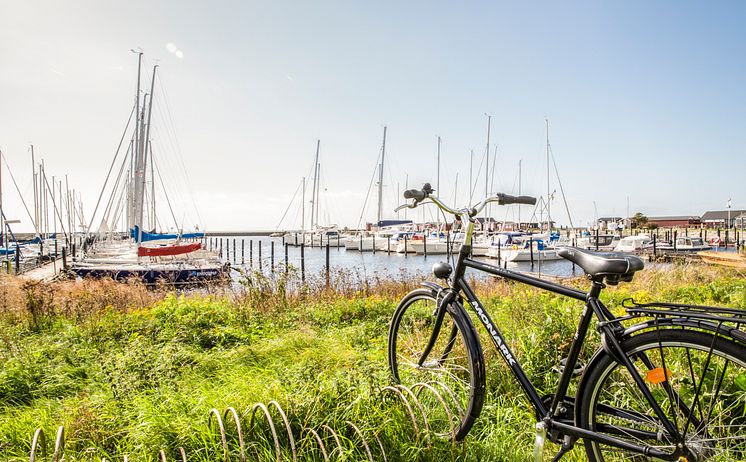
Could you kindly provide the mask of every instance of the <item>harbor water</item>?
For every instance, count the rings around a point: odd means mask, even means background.
[[[455,266],[455,256],[441,255],[400,254],[392,251],[361,252],[354,250],[347,250],[343,247],[329,247],[329,265],[332,272],[344,271],[354,275],[361,280],[388,277],[399,278],[403,276],[423,277],[430,273],[433,264],[442,261],[448,261]],[[236,236],[207,237],[206,242],[207,248],[220,252],[222,240],[222,257],[234,267],[247,271],[260,271],[265,274],[270,274],[274,271],[281,271],[285,264],[285,249],[282,238],[265,236]],[[304,247],[301,259],[301,247],[287,246],[287,264],[299,272],[303,266],[307,275],[317,275],[325,271],[327,247]],[[565,259],[543,262],[535,261],[533,265],[529,262],[507,262],[507,268],[512,270],[556,277],[571,277],[581,275],[583,272]],[[498,265],[498,260],[486,257],[473,258],[494,265]],[[488,277],[488,274],[468,270],[467,274],[472,274],[476,277]],[[238,271],[232,271],[234,278],[242,277]],[[501,260],[500,265],[505,267],[506,263]],[[274,256],[271,254],[274,243]]]

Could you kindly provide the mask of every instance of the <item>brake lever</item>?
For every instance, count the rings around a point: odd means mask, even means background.
[[[404,209],[411,208],[415,208],[417,207],[417,203],[416,201],[411,204],[404,204],[399,206],[394,209],[394,213],[396,213]]]

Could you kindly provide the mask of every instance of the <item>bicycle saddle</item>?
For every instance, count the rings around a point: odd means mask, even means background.
[[[611,285],[616,285],[619,281],[623,281],[627,282],[631,281],[635,272],[644,269],[644,262],[637,256],[616,252],[600,253],[573,247],[563,247],[558,250],[558,255],[578,265],[591,277],[605,277],[607,283]]]

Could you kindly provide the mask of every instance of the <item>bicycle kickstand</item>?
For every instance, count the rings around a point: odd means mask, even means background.
[[[576,439],[568,435],[566,435],[563,440],[563,442],[559,451],[552,460],[552,462],[559,462],[562,457],[566,454],[573,449]]]

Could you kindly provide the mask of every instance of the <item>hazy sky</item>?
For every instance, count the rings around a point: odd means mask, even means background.
[[[89,218],[133,103],[137,60],[130,48],[143,48],[148,67],[158,60],[163,94],[156,91],[153,142],[177,216],[186,225],[200,221],[208,229],[274,229],[303,177],[310,176],[316,140],[320,138],[323,184],[321,221],[353,226],[358,221],[380,148],[383,125],[388,126],[385,207],[391,218],[397,187],[436,181],[436,136],[442,136],[441,195],[452,201],[457,172],[459,206],[467,200],[470,149],[474,149],[476,171],[486,148],[486,113],[492,114],[492,149],[498,152],[495,191],[517,192],[518,161],[523,158],[523,193],[546,194],[545,117],[550,120],[550,140],[575,224],[593,219],[595,201],[599,215],[625,215],[628,196],[631,210],[653,215],[696,214],[723,207],[730,196],[735,208],[746,208],[746,139],[746,2],[704,2],[349,2],[26,1],[0,1],[0,147],[30,201],[30,142],[45,160],[49,175],[69,175],[70,185],[80,191]],[[4,170],[4,194],[8,216],[24,220],[19,231],[30,226]],[[284,225],[300,224],[293,206]],[[484,195],[483,169],[476,195]],[[558,194],[551,208],[564,210]],[[368,206],[367,220],[374,219],[374,207]],[[555,219],[567,223],[564,212]]]

